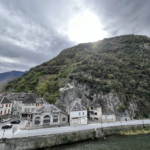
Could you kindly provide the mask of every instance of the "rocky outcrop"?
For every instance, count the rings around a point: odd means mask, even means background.
[[[96,101],[97,101],[101,104],[103,112],[104,111],[109,111],[117,115],[119,115],[120,114],[118,110],[118,108],[124,104],[120,99],[115,93],[111,93],[105,94],[101,92],[100,93],[92,92],[90,92],[94,90],[92,89],[91,89],[85,84],[81,84],[76,81],[77,80],[73,80],[65,83],[63,87],[59,89],[60,95],[60,96],[57,100],[56,104],[57,106],[65,109],[71,102],[79,98],[81,99],[81,104],[88,108],[89,107],[91,102]],[[134,112],[137,108],[137,106],[135,102],[130,102],[132,103],[129,103],[128,111],[131,116],[134,116]]]

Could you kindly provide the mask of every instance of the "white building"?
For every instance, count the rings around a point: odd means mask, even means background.
[[[31,96],[22,102],[22,107],[20,115],[20,118],[32,119],[32,114],[34,111],[36,107],[36,102],[35,98],[31,95]]]
[[[0,100],[0,120],[6,117],[6,115],[10,115],[12,110],[12,105],[11,101],[10,101],[5,97],[1,97]]]
[[[103,123],[107,123],[116,122],[116,116],[113,112],[109,110],[110,111],[106,110],[108,111],[102,112],[102,121]]]
[[[69,118],[70,121],[70,125],[72,126],[81,125],[87,124],[87,109],[78,102],[77,101],[73,101],[70,106],[70,110],[69,114],[70,112],[69,116],[70,120]]]

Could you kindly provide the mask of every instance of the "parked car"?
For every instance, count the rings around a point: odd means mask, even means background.
[[[20,120],[14,120],[16,121],[12,121],[9,123],[14,124],[19,124],[20,122]]]
[[[9,124],[8,124],[4,126],[2,126],[2,129],[8,129],[12,128],[13,125]]]
[[[3,123],[11,120],[11,118],[7,118],[5,119],[4,119],[0,122]]]

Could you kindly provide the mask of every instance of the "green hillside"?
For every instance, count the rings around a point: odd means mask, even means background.
[[[150,82],[149,78],[150,72],[150,38],[145,36],[135,35],[124,35],[111,38],[104,39],[104,40],[92,43],[88,43],[80,44],[71,48],[64,50],[56,57],[51,60],[33,68],[28,72],[21,77],[14,80],[8,83],[5,90],[11,90],[14,92],[34,92],[39,95],[43,96],[49,101],[55,103],[56,99],[59,95],[58,89],[63,86],[64,83],[69,80],[76,80],[80,83],[86,83],[91,89],[90,95],[101,91],[104,93],[115,92],[124,102],[126,107],[128,107],[128,103],[131,99],[133,100],[137,100],[139,108],[142,109],[149,110],[150,98]]]

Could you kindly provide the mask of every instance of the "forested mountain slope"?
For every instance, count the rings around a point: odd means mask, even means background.
[[[11,81],[16,78],[21,76],[28,71],[23,72],[21,71],[9,71],[11,72],[0,73],[0,89],[2,85],[4,85],[10,81]]]
[[[146,111],[150,110],[149,108],[150,104],[150,82],[149,78],[150,72],[150,38],[145,36],[135,35],[122,35],[124,36],[119,36],[102,40],[97,42],[80,44],[62,51],[59,55],[51,60],[33,68],[28,72],[22,76],[8,83],[6,87],[6,90],[10,89],[15,92],[34,92],[45,97],[49,101],[54,103],[59,98],[60,94],[59,89],[64,86],[66,82],[76,81],[81,84],[86,84],[90,89],[90,96],[91,96],[97,93],[101,93],[105,94],[110,93],[114,93],[124,102],[124,106],[121,106],[120,109],[128,108],[128,106],[131,100],[135,100],[140,110],[146,109]],[[80,97],[80,90],[79,95]]]

